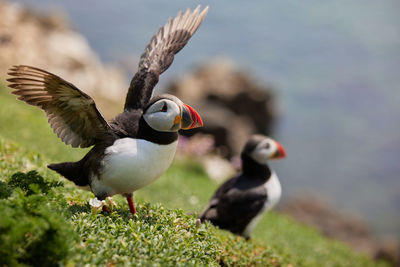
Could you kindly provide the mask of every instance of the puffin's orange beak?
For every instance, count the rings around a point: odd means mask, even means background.
[[[182,120],[181,129],[188,130],[186,129],[191,129],[204,126],[203,125],[203,122],[199,114],[191,107],[189,105],[183,104]]]
[[[275,141],[276,145],[277,145],[277,149],[275,153],[273,154],[271,158],[274,159],[279,159],[284,158],[286,157],[286,153],[285,150],[281,144]]]

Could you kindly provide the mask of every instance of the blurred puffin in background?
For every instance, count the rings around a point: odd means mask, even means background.
[[[152,182],[164,173],[171,163],[177,147],[178,131],[203,126],[202,120],[196,111],[174,96],[165,94],[151,98],[153,90],[161,75],[172,63],[175,55],[183,48],[201,24],[207,13],[208,7],[201,11],[199,5],[193,12],[189,8],[185,13],[179,12],[176,18],[170,19],[151,39],[140,59],[138,70],[130,84],[123,112],[107,123],[97,108],[93,99],[72,84],[53,74],[37,68],[23,65],[11,67],[9,74],[12,78],[8,79],[14,94],[18,95],[20,100],[43,109],[53,130],[64,143],[77,147],[93,147],[80,161],[51,164],[47,166],[72,181],[77,185],[91,190],[98,199],[102,200],[115,194],[121,194],[126,197],[132,214],[136,212],[133,200],[133,192]],[[107,205],[102,208],[108,211]]]
[[[199,217],[202,222],[208,221],[222,229],[228,230],[235,234],[243,236],[248,240],[251,233],[262,216],[267,211],[277,204],[281,196],[281,185],[275,172],[269,168],[267,163],[269,159],[278,159],[283,158],[287,155],[284,149],[279,143],[272,139],[261,135],[253,135],[246,143],[241,154],[242,166],[242,172],[222,184],[213,195],[208,205],[204,210]]]

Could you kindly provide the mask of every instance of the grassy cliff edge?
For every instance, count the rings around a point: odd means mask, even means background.
[[[195,214],[201,210],[217,186],[205,176],[200,167],[195,162],[177,162],[155,183],[135,193],[135,198],[138,205],[138,214],[131,219],[126,204],[122,198],[115,197],[118,207],[109,215],[92,213],[87,203],[92,196],[89,192],[78,190],[72,184],[46,168],[47,163],[65,160],[78,160],[87,150],[73,149],[62,144],[52,132],[42,112],[17,101],[11,96],[6,88],[0,86],[0,181],[7,182],[18,172],[26,173],[33,170],[47,181],[62,181],[65,186],[52,188],[50,195],[37,190],[34,198],[24,195],[20,189],[15,189],[9,197],[1,200],[3,207],[20,207],[26,213],[12,213],[18,216],[31,219],[30,200],[40,203],[49,203],[44,214],[57,212],[59,221],[70,226],[72,238],[65,242],[69,242],[63,257],[58,260],[58,264],[78,265],[87,264],[91,266],[100,265],[115,265],[208,266],[228,265],[233,266],[372,266],[385,264],[373,262],[362,255],[356,254],[343,244],[323,237],[315,231],[296,223],[286,216],[272,212],[265,216],[256,229],[253,240],[248,242],[227,232],[218,229],[208,224],[197,226],[195,217],[185,214],[190,212]],[[0,230],[5,238],[0,253],[7,252],[7,235],[12,235],[11,228],[4,228],[0,222]],[[4,208],[0,210],[0,218],[5,218],[9,212]],[[21,238],[23,243],[26,234],[34,230],[36,226],[32,225]],[[18,217],[10,219],[18,221]]]

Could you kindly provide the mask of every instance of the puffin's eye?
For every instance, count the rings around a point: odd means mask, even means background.
[[[167,112],[168,108],[166,103],[164,103],[163,108],[162,106],[161,112]]]
[[[269,149],[270,147],[270,143],[266,143],[265,146],[266,149]]]

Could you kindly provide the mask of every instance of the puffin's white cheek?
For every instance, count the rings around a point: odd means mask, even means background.
[[[171,131],[171,129],[173,125],[173,120],[171,120],[170,115],[169,113],[165,113],[157,112],[159,113],[148,114],[144,115],[144,118],[148,125],[155,130],[160,131]]]
[[[253,152],[252,157],[254,160],[261,164],[265,164],[268,160],[270,156],[270,152],[268,150],[264,149],[262,150],[260,152],[260,150]]]

